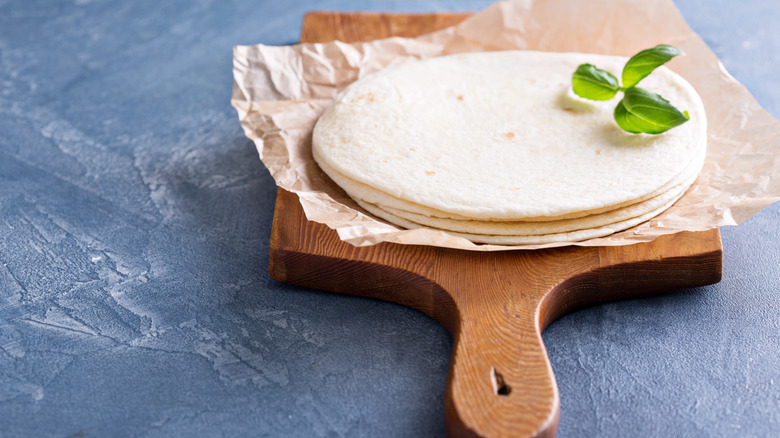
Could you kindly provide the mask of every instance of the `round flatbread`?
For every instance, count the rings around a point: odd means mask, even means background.
[[[657,196],[635,204],[603,213],[586,216],[581,218],[567,219],[556,221],[532,222],[525,221],[519,222],[501,221],[459,220],[431,217],[375,204],[372,205],[393,215],[426,227],[463,233],[476,234],[516,236],[525,236],[562,233],[593,228],[597,228],[626,221],[652,212],[665,205],[670,201],[679,198],[681,194],[687,190],[696,178],[694,175],[691,179]]]
[[[557,242],[574,242],[606,236],[632,227],[651,219],[666,210],[683,195],[681,194],[655,210],[641,216],[599,227],[568,232],[537,235],[519,235],[521,236],[479,234],[455,232],[450,230],[437,230],[446,232],[451,235],[465,238],[477,243],[504,245],[542,244]],[[394,215],[374,205],[365,203],[359,200],[355,200],[359,205],[372,214],[390,222],[408,229],[426,228],[436,230]]]
[[[584,216],[612,210],[656,197],[684,180],[686,169],[701,167],[706,141],[706,122],[703,105],[690,84],[663,66],[639,84],[666,97],[673,105],[689,112],[691,121],[658,136],[626,134],[616,126],[611,113],[617,102],[585,102],[572,97],[569,90],[571,74],[580,63],[592,63],[619,76],[626,58],[583,54],[510,51],[455,55],[399,65],[360,80],[347,87],[319,120],[313,133],[313,155],[322,168],[351,195],[356,191],[341,184],[351,181],[387,198],[401,200],[400,211],[411,205],[468,219],[520,221]]]
[[[635,205],[664,194],[673,188],[687,181],[693,181],[700,171],[705,157],[703,149],[681,173],[655,191],[634,200],[594,210],[574,212],[559,216],[526,217],[517,219],[497,218],[476,219],[441,211],[392,196],[349,178],[334,170],[324,163],[319,164],[321,168],[341,187],[353,198],[376,205],[391,212],[396,210],[432,218],[449,219],[459,221],[469,221],[478,220],[494,222],[550,222],[580,218],[598,214],[602,214]],[[638,214],[647,212],[649,209]]]

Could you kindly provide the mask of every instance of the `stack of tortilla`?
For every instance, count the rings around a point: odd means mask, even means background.
[[[670,207],[692,185],[703,165],[706,148],[706,121],[703,104],[693,88],[683,78],[662,66],[638,85],[661,95],[691,116],[689,122],[660,135],[630,134],[618,129],[611,114],[622,94],[608,102],[582,100],[571,92],[571,75],[580,63],[591,63],[618,76],[627,58],[588,54],[506,51],[455,55],[399,64],[357,81],[346,88],[320,118],[313,133],[313,155],[319,166],[367,212],[401,227],[437,229],[481,243],[504,244],[534,244],[578,241],[607,235],[647,221]]]

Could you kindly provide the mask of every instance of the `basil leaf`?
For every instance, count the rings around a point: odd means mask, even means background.
[[[623,88],[629,88],[634,86],[640,81],[651,73],[658,67],[664,64],[676,56],[684,54],[681,50],[669,45],[661,44],[652,48],[644,50],[631,57],[623,69],[622,76]]]
[[[600,101],[609,100],[613,98],[620,89],[617,78],[612,74],[604,70],[598,68],[591,64],[581,64],[572,75],[572,83],[573,91],[579,96],[588,99]]]
[[[623,130],[633,133],[659,134],[684,123],[690,119],[687,112],[681,112],[668,101],[659,95],[637,87],[632,87],[625,91],[623,99],[619,102],[614,111],[614,117],[616,122]]]

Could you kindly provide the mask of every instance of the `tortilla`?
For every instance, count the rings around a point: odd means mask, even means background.
[[[350,197],[379,206],[391,212],[396,210],[414,215],[418,215],[438,219],[446,219],[460,221],[520,222],[552,222],[564,220],[568,220],[606,213],[636,205],[648,200],[662,195],[683,183],[693,181],[700,171],[703,163],[705,151],[701,151],[681,173],[655,191],[634,200],[594,210],[574,212],[559,216],[528,217],[516,219],[503,219],[497,218],[477,219],[438,210],[398,198],[379,191],[359,182],[349,179],[321,162],[320,166],[329,177],[347,192]],[[637,216],[651,210],[636,211]]]
[[[477,243],[505,245],[534,244],[542,244],[556,242],[574,242],[606,236],[632,227],[647,221],[658,215],[673,205],[682,195],[682,193],[655,210],[641,216],[599,227],[585,229],[562,233],[556,233],[537,235],[521,235],[517,236],[507,235],[498,235],[463,233],[449,230],[440,230],[454,236],[462,237]],[[394,215],[376,206],[356,200],[360,206],[372,214],[390,222],[408,229],[425,228],[432,229]]]
[[[519,222],[499,221],[457,220],[425,216],[376,204],[374,206],[396,216],[426,227],[464,233],[514,236],[525,235],[538,235],[562,233],[592,228],[596,228],[623,222],[652,212],[665,205],[671,200],[679,198],[681,194],[687,190],[696,178],[695,176],[689,180],[658,196],[636,204],[603,213],[586,216],[581,218],[567,219],[556,221],[533,222],[523,221]]]
[[[572,97],[569,90],[571,74],[580,63],[590,62],[619,76],[626,58],[586,54],[509,51],[454,55],[398,65],[359,80],[345,89],[319,120],[313,132],[313,156],[327,174],[352,195],[350,180],[385,197],[458,217],[493,221],[552,220],[613,210],[658,196],[684,179],[686,169],[701,167],[706,146],[706,120],[702,102],[688,82],[662,66],[639,85],[664,96],[678,108],[689,111],[691,121],[658,136],[628,134],[618,129],[611,115],[619,97],[607,102],[585,102]]]

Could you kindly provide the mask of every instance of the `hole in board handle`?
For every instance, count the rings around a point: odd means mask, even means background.
[[[493,390],[496,395],[505,397],[509,395],[511,391],[511,387],[505,382],[503,377],[500,373],[496,371],[495,367],[491,367],[491,381],[493,386]]]

